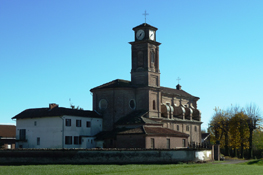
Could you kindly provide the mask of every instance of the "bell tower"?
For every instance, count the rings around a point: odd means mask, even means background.
[[[133,28],[135,39],[134,37],[135,42],[130,42],[131,45],[132,55],[131,54],[132,59],[131,80],[132,84],[137,86],[141,86],[160,87],[160,81],[159,58],[159,45],[162,43],[156,42],[156,32],[158,29],[146,23],[145,23]]]

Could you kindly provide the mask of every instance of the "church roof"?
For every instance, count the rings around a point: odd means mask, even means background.
[[[110,82],[106,83],[91,89],[90,91],[92,92],[94,90],[100,89],[111,88],[115,88],[119,87],[126,88],[131,88],[136,87],[132,85],[130,81],[119,79],[115,79],[117,80],[114,80]]]
[[[144,116],[149,113],[148,112],[147,110],[138,110],[134,111],[123,117],[116,122],[115,125],[130,125],[147,124],[156,124],[160,125],[161,123],[154,121],[148,118],[144,117]]]
[[[192,97],[200,99],[199,98],[199,97],[192,96],[192,95],[188,93],[183,90],[181,90],[170,88],[164,87],[160,87],[162,93],[170,94],[182,96],[187,97]]]
[[[112,81],[101,85],[91,89],[90,91],[92,92],[94,90],[110,88],[137,88],[137,86],[132,85],[131,81],[119,79],[117,79]],[[160,89],[162,93],[175,95],[187,97],[198,98],[199,100],[199,97],[196,97],[184,91],[184,90],[165,87],[162,87],[161,85]]]
[[[56,107],[51,109],[49,108],[37,108],[27,109],[23,111],[17,115],[12,118],[13,119],[19,119],[30,118],[49,117],[56,116],[69,115],[76,116],[87,117],[102,118],[102,116],[101,116],[94,111],[84,110],[73,109],[60,107]]]
[[[168,136],[183,137],[187,137],[190,135],[180,132],[167,128],[159,127],[146,126],[142,126],[137,128],[128,129],[124,131],[119,132],[117,133],[121,135],[138,134],[153,135],[164,136]]]

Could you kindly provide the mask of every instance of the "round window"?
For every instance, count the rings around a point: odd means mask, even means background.
[[[105,110],[107,107],[107,101],[105,99],[101,99],[99,102],[99,107],[101,110]]]
[[[136,106],[135,101],[135,100],[134,99],[130,100],[130,104],[129,102],[130,108],[135,109]]]

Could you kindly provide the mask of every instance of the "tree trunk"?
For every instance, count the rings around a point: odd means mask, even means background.
[[[241,158],[244,158],[244,145],[245,144],[241,143],[241,151],[240,149],[241,154]]]
[[[229,134],[225,133],[225,156],[229,156],[229,152],[228,143],[228,135]]]
[[[249,144],[249,159],[252,158],[253,158],[253,153],[252,144],[253,138],[252,140],[253,134],[253,130],[251,127],[250,131]]]

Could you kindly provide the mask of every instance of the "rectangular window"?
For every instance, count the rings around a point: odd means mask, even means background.
[[[76,127],[81,127],[81,120],[76,120]]]
[[[65,136],[65,144],[70,145],[72,144],[72,136]]]
[[[187,125],[186,127],[186,131],[189,131],[189,126]]]
[[[170,149],[170,139],[167,139],[167,149]]]
[[[20,129],[19,132],[19,139],[22,140],[26,140],[26,129]]]
[[[37,137],[37,145],[40,145],[40,137]]]
[[[79,136],[74,136],[74,144],[76,145],[80,145],[81,143],[81,137]]]
[[[66,119],[66,121],[65,125],[67,126],[71,126],[71,119]]]
[[[179,131],[179,125],[177,125],[177,131]]]
[[[151,138],[151,148],[154,149],[155,147],[155,145],[154,138]]]
[[[34,121],[34,126],[37,126],[37,121]]]
[[[87,120],[86,127],[91,127],[91,123],[92,122],[88,121]]]
[[[183,139],[182,142],[182,146],[185,147],[186,147],[186,139]]]
[[[197,132],[197,126],[195,126],[195,132]]]

